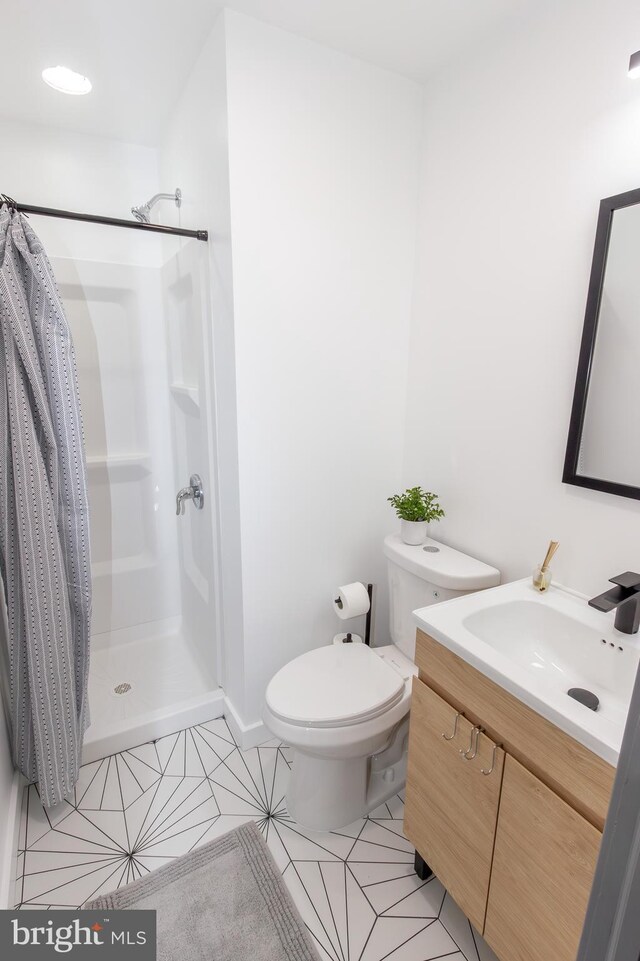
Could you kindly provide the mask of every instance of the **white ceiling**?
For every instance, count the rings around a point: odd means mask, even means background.
[[[481,45],[536,5],[536,0],[229,0],[225,3],[214,0],[1,0],[3,49],[0,59],[0,115],[140,143],[155,144],[206,36],[223,5],[347,53],[421,81],[472,46]],[[39,77],[45,65],[67,65],[92,79],[94,91],[86,97],[68,97],[47,87]]]

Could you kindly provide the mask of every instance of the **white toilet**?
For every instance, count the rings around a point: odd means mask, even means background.
[[[325,831],[340,828],[365,815],[403,788],[405,780],[408,725],[412,678],[417,670],[414,664],[416,626],[412,616],[413,610],[499,584],[501,574],[495,568],[430,539],[415,547],[405,544],[395,533],[384,540],[384,552],[387,557],[392,644],[374,648],[361,644],[328,645],[308,652],[288,663],[271,679],[266,692],[263,719],[270,732],[295,749],[291,780],[286,800],[289,814],[304,827]]]

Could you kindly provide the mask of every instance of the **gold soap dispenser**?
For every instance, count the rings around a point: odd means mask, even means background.
[[[540,592],[546,591],[550,585],[552,577],[549,565],[559,546],[559,542],[555,541],[551,541],[548,548],[545,558],[542,564],[534,569],[533,576],[533,586]]]

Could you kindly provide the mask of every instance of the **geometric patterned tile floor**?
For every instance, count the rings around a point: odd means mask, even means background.
[[[43,809],[35,785],[24,789],[16,886],[16,906],[24,909],[78,907],[100,893],[118,888],[246,821],[257,821],[323,961],[495,961],[495,957],[435,878],[422,883],[413,872],[413,849],[402,833],[403,795],[398,795],[366,817],[336,832],[320,833],[302,829],[287,814],[284,798],[292,760],[290,749],[274,740],[243,753],[237,746],[223,717],[84,766],[73,799],[48,813]]]

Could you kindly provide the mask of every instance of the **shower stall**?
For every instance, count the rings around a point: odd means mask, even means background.
[[[93,601],[89,695],[91,722],[84,741],[83,762],[91,761],[223,714],[223,695],[220,687],[214,454],[215,442],[214,404],[209,360],[211,356],[207,242],[205,231],[182,231],[165,228],[161,237],[144,237],[137,243],[154,245],[150,257],[103,259],[91,251],[95,230],[118,231],[125,225],[157,234],[155,225],[70,214],[68,218],[98,221],[102,226],[87,229],[86,258],[59,256],[56,251],[64,248],[64,218],[54,224],[60,240],[50,258],[74,338],[84,429],[90,508]],[[201,490],[191,491],[191,475],[197,475]],[[46,208],[21,208],[58,217]],[[38,232],[42,223],[38,216],[31,221]]]

